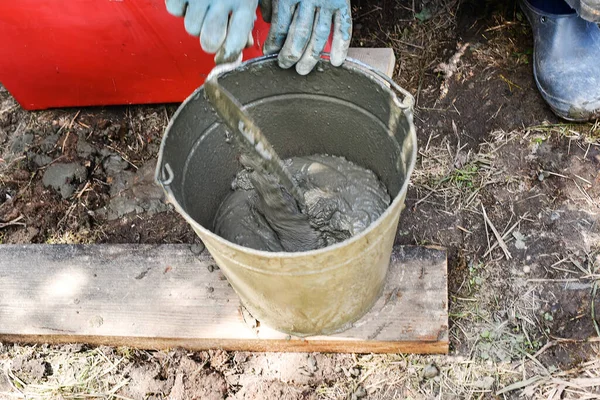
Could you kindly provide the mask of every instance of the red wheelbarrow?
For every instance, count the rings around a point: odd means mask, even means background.
[[[182,18],[173,17],[166,11],[164,0],[79,0],[61,1],[39,0],[20,0],[16,1],[0,1],[0,81],[24,109],[32,110],[58,107],[181,102],[201,84],[214,65],[214,56],[203,52],[197,39],[186,34]],[[262,55],[261,48],[270,27],[258,16],[253,33],[255,45],[244,52],[244,60]]]

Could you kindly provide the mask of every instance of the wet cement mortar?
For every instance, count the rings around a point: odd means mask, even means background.
[[[385,187],[373,172],[340,157],[318,155],[307,157],[296,157],[283,162],[303,196],[305,210],[301,209],[294,199],[279,183],[274,177],[251,169],[243,169],[232,182],[233,192],[224,200],[215,218],[215,233],[234,243],[258,250],[295,252],[313,250],[338,243],[362,232],[384,212],[391,202]]]
[[[455,206],[457,201],[439,175],[426,182],[416,180],[410,185],[396,238],[396,245],[434,245],[448,248],[450,357],[420,357],[275,353],[159,351],[142,351],[99,347],[112,361],[125,360],[106,377],[116,384],[125,378],[130,380],[117,394],[133,398],[176,398],[287,399],[346,398],[447,398],[449,379],[442,384],[435,380],[467,365],[480,366],[487,374],[477,375],[475,382],[456,381],[453,389],[478,388],[483,398],[495,398],[492,392],[512,383],[488,372],[497,365],[517,372],[526,356],[545,349],[536,359],[550,370],[575,371],[597,356],[595,345],[586,341],[596,335],[590,307],[600,310],[600,300],[592,296],[593,281],[579,271],[599,265],[600,152],[598,146],[570,136],[569,131],[590,132],[590,126],[568,125],[566,135],[524,129],[560,123],[539,96],[531,72],[532,34],[512,2],[495,7],[491,2],[466,1],[456,13],[427,1],[428,12],[415,17],[409,3],[383,1],[378,11],[365,2],[356,12],[354,45],[376,47],[394,45],[398,62],[394,79],[418,98],[415,116],[420,153],[416,172],[423,171],[429,158],[441,164],[450,159],[450,176],[455,178],[468,167],[488,168],[478,157],[489,142],[495,145],[491,165],[501,174],[477,192],[478,208],[465,210]],[[166,203],[151,177],[164,127],[178,106],[116,107],[25,112],[0,85],[0,225],[0,243],[190,243],[200,253],[203,247],[190,228]],[[0,343],[0,362],[26,382],[45,383],[61,373],[51,355],[67,360],[92,349],[86,346],[23,346]],[[441,76],[433,70],[439,62],[447,62],[459,43],[471,43],[450,83],[447,97],[440,99]],[[506,240],[512,259],[506,259],[499,248],[484,257],[493,238],[481,214],[481,205],[501,233],[520,219],[520,224]],[[14,391],[5,373],[0,373],[0,392]],[[58,165],[62,180],[50,174],[43,184],[49,166]],[[415,34],[428,29],[436,33],[428,39]],[[520,389],[509,393],[507,398],[518,398]],[[525,374],[519,373],[511,382],[522,380]],[[422,12],[422,4],[416,3],[416,12]],[[444,153],[430,152],[438,146]]]

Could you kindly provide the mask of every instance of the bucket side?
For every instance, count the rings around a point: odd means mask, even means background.
[[[249,312],[258,320],[277,330],[298,336],[334,333],[346,329],[369,310],[381,294],[387,272],[399,217],[403,205],[397,202],[392,211],[385,220],[366,236],[351,245],[334,248],[322,253],[309,255],[296,259],[295,272],[284,272],[279,256],[265,257],[254,254],[241,253],[223,241],[217,241],[201,232],[197,232]],[[280,273],[267,273],[263,267],[267,265],[274,266],[280,264]],[[314,272],[315,266],[321,266],[320,270]],[[277,268],[268,268],[272,271]]]
[[[409,178],[415,163],[416,139],[410,105],[400,102],[385,82],[358,65],[347,63],[341,68],[335,68],[324,62],[317,67],[316,72],[303,77],[278,67],[275,58],[266,58],[248,64],[220,78],[220,83],[241,100],[281,157],[317,154],[339,155],[374,171],[387,187],[394,200],[385,213],[364,232],[336,245],[312,251],[296,253],[272,253],[245,248],[224,240],[212,232],[212,221],[220,204],[230,190],[230,182],[241,167],[237,162],[234,147],[228,144],[226,131],[204,98],[201,88],[180,108],[170,124],[162,144],[157,174],[170,200],[196,231],[245,305],[256,318],[278,330],[301,336],[332,333],[343,329],[366,313],[379,296],[387,271],[400,213],[403,208]]]

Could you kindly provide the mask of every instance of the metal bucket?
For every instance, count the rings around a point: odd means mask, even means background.
[[[338,155],[374,171],[386,186],[393,200],[386,212],[364,232],[341,243],[313,251],[294,253],[256,251],[229,242],[213,233],[213,220],[221,203],[231,190],[230,184],[240,168],[235,147],[228,142],[226,131],[208,102],[201,86],[182,104],[170,122],[162,142],[156,174],[156,179],[166,192],[168,199],[198,234],[248,311],[262,323],[280,331],[299,336],[334,333],[348,328],[371,308],[381,293],[388,267],[399,218],[416,157],[416,137],[412,117],[413,97],[381,73],[356,61],[348,60],[338,69],[323,60],[310,75],[301,76],[293,71],[279,68],[275,57],[264,57],[246,63],[219,78],[219,82],[241,101],[281,157],[320,154]]]

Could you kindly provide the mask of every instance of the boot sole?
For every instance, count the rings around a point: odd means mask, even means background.
[[[535,80],[537,88],[544,100],[556,115],[565,120],[576,122],[585,122],[600,118],[600,99],[596,102],[597,106],[591,110],[582,110],[574,109],[570,103],[547,95],[539,83],[536,76]]]

